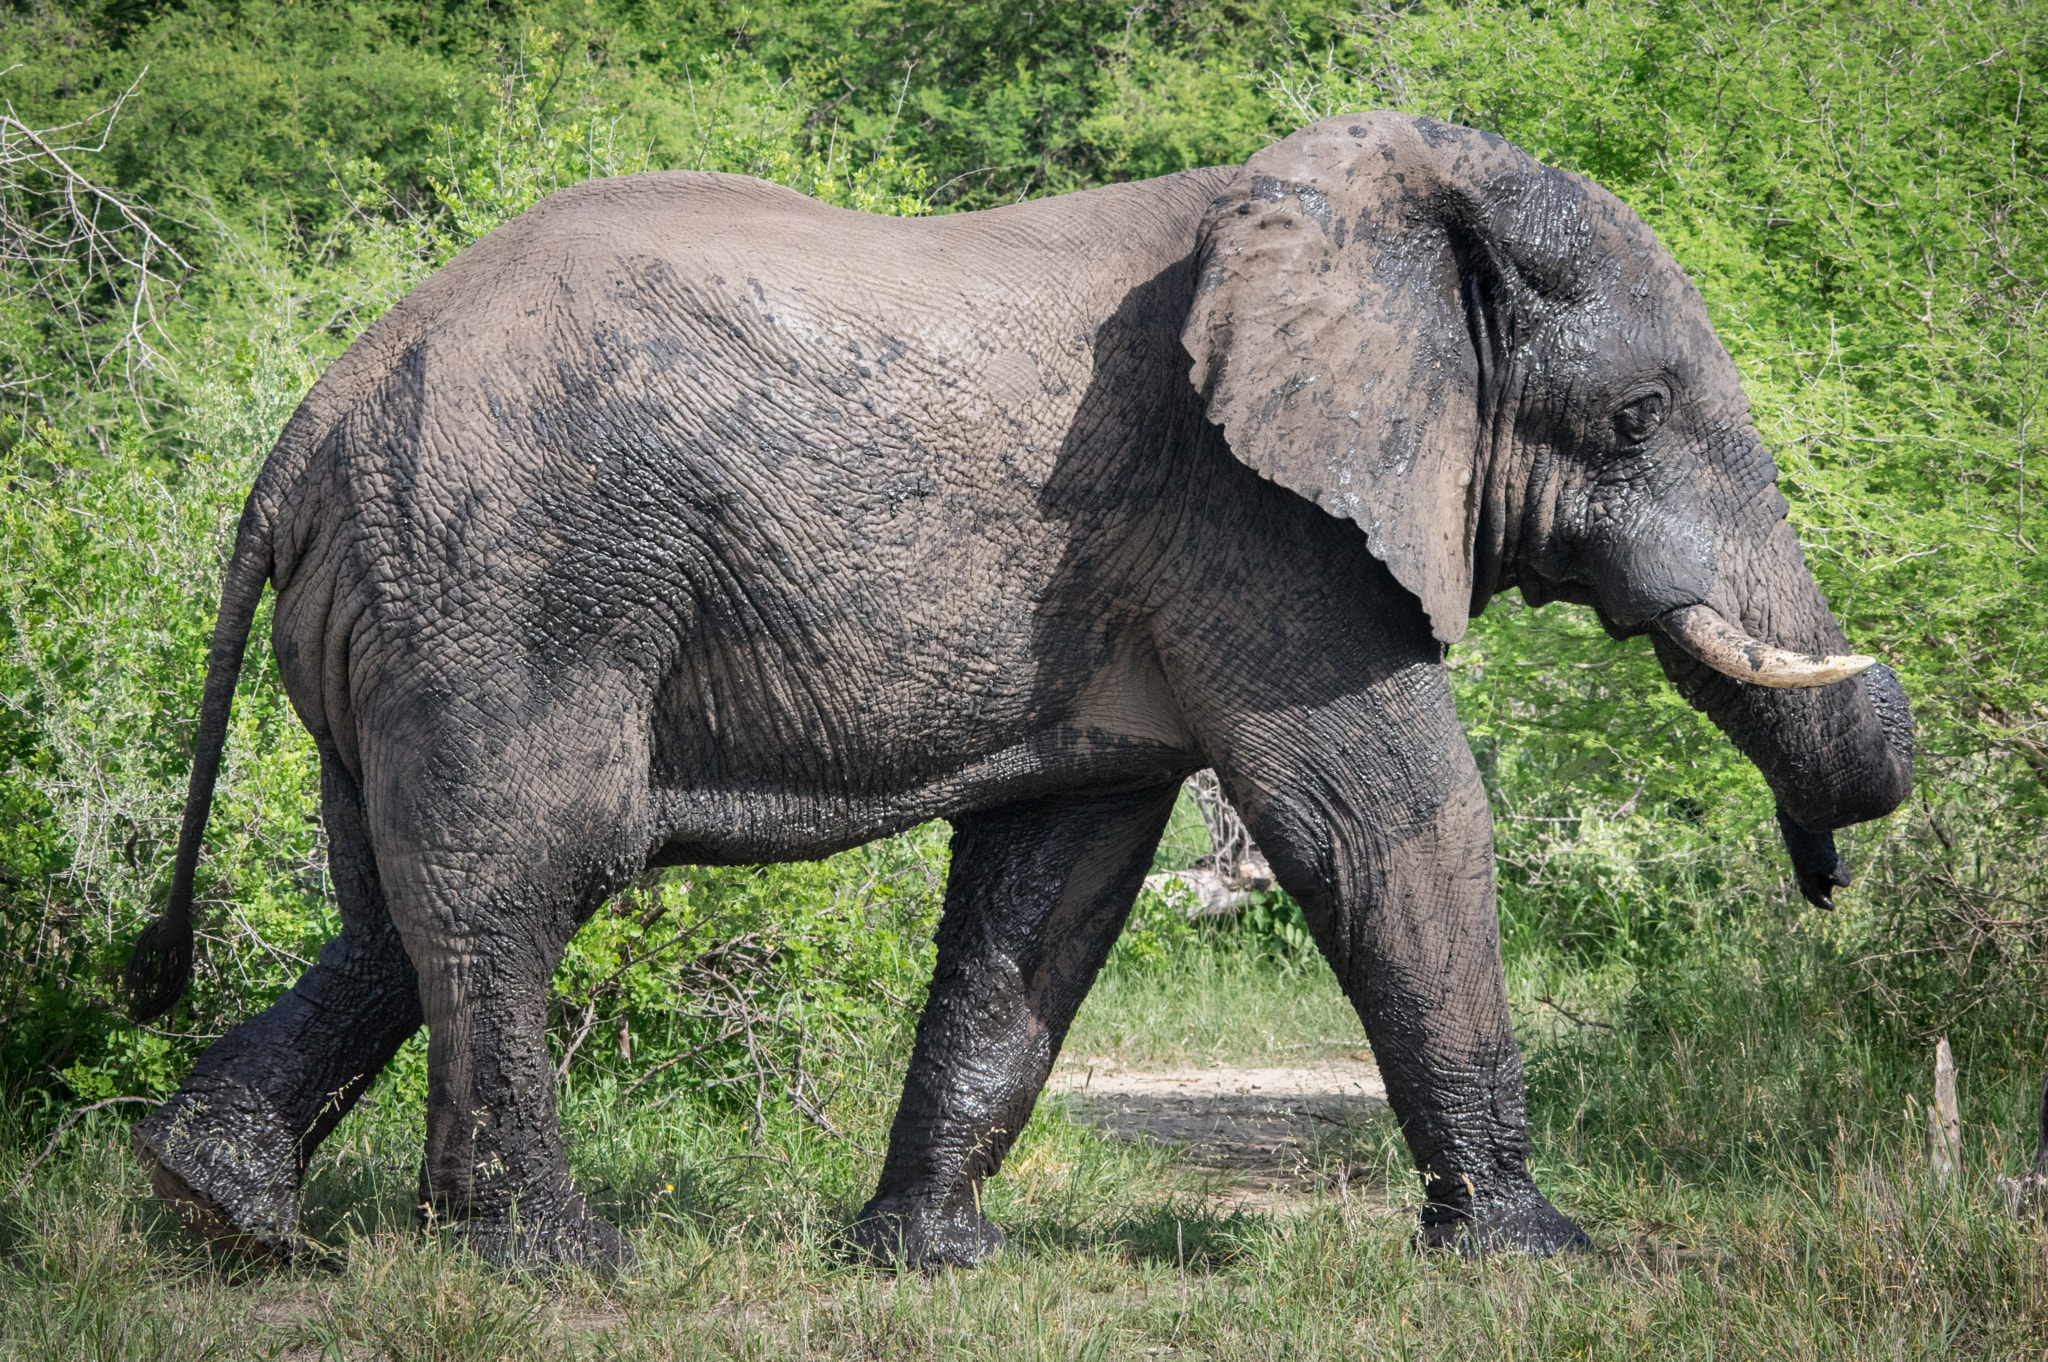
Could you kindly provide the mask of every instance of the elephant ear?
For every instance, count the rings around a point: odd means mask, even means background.
[[[1491,240],[1500,181],[1544,173],[1542,167],[1497,138],[1405,115],[1345,115],[1310,126],[1252,157],[1235,191],[1213,204],[1204,223],[1197,296],[1181,340],[1194,360],[1192,379],[1236,457],[1273,481],[1364,528],[1370,549],[1422,604],[1440,641],[1456,642],[1483,601],[1474,599],[1474,549],[1492,434],[1489,389],[1512,337],[1502,302],[1514,261]]]

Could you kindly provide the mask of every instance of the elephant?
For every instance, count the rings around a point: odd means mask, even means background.
[[[971,1265],[1006,1245],[980,1208],[1137,896],[1184,777],[1212,767],[1359,1014],[1426,1193],[1415,1236],[1421,1247],[1553,1254],[1589,1244],[1532,1180],[1523,1073],[1504,992],[1488,799],[1454,707],[1447,652],[1497,592],[1589,605],[1616,639],[1648,635],[1667,678],[1761,769],[1803,894],[1822,905],[1847,881],[1831,830],[1888,814],[1911,788],[1912,718],[1897,676],[1849,647],[1809,572],[1735,369],[1694,286],[1644,222],[1609,193],[1486,132],[1383,111],[1327,118],[1230,165],[952,216],[863,216],[745,176],[657,171],[566,188],[477,242],[371,326],[311,387],[253,481],[226,569],[168,906],[137,942],[128,979],[138,1017],[165,1012],[190,978],[193,877],[243,653],[266,584],[276,591],[271,644],[290,701],[315,742],[341,931],[276,1004],[223,1036],[134,1135],[155,1189],[207,1238],[257,1255],[291,1252],[306,1160],[405,1039],[426,1026],[429,1074],[420,1206],[493,1262],[622,1267],[632,1248],[571,1186],[544,1032],[548,980],[579,924],[649,867],[815,859],[941,817],[954,829],[935,966],[874,1196],[846,1230],[853,1249],[895,1265]]]

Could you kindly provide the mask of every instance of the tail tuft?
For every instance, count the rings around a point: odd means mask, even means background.
[[[138,1023],[150,1021],[167,1013],[181,999],[189,984],[193,965],[194,941],[189,916],[167,913],[152,922],[138,938],[126,968],[125,981],[130,997],[130,1017]]]

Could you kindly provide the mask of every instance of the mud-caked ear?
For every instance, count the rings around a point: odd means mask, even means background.
[[[1437,637],[1447,643],[1462,638],[1473,610],[1474,543],[1492,421],[1489,387],[1513,323],[1499,314],[1509,262],[1488,238],[1493,225],[1487,190],[1503,176],[1543,169],[1500,139],[1411,117],[1381,113],[1339,117],[1311,126],[1252,157],[1234,193],[1214,204],[1205,223],[1197,295],[1181,339],[1194,360],[1192,378],[1237,458],[1279,484],[1364,528],[1370,549],[1422,603]]]

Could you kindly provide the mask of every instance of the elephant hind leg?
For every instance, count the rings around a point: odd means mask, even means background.
[[[565,1263],[610,1272],[631,1264],[635,1254],[621,1232],[591,1211],[571,1182],[555,1099],[555,1073],[545,1039],[547,982],[561,949],[545,952],[547,972],[532,972],[486,954],[434,949],[422,953],[421,988],[430,1034],[426,1152],[420,1174],[420,1205],[427,1220],[457,1228],[468,1248],[491,1262],[507,1265]]]
[[[418,994],[429,1033],[426,1138],[419,1202],[428,1220],[455,1230],[473,1252],[503,1265],[564,1263],[615,1271],[634,1257],[625,1237],[591,1211],[572,1185],[557,1113],[555,1065],[546,1041],[548,987],[572,935],[606,895],[638,873],[646,857],[644,756],[622,741],[617,716],[591,688],[579,697],[578,712],[561,709],[522,722],[514,759],[490,754],[459,726],[428,721],[405,744],[387,743],[375,755],[371,805],[392,913],[418,972]]]
[[[956,823],[946,901],[937,937],[938,957],[878,1190],[847,1233],[858,1253],[907,1266],[968,1265],[1000,1249],[1004,1237],[980,1214],[980,1186],[997,1171],[1027,1121],[1073,1018],[1128,916],[1179,789],[1178,780],[1135,791],[1072,794],[1027,801],[963,818]]]
[[[324,946],[316,964],[267,1011],[238,1026],[207,1050],[179,1090],[136,1128],[133,1143],[158,1195],[170,1202],[186,1225],[220,1247],[267,1259],[288,1256],[298,1237],[299,1188],[310,1156],[422,1020],[417,977],[385,905],[358,790],[331,754],[323,753],[323,805],[331,869],[344,929]]]

